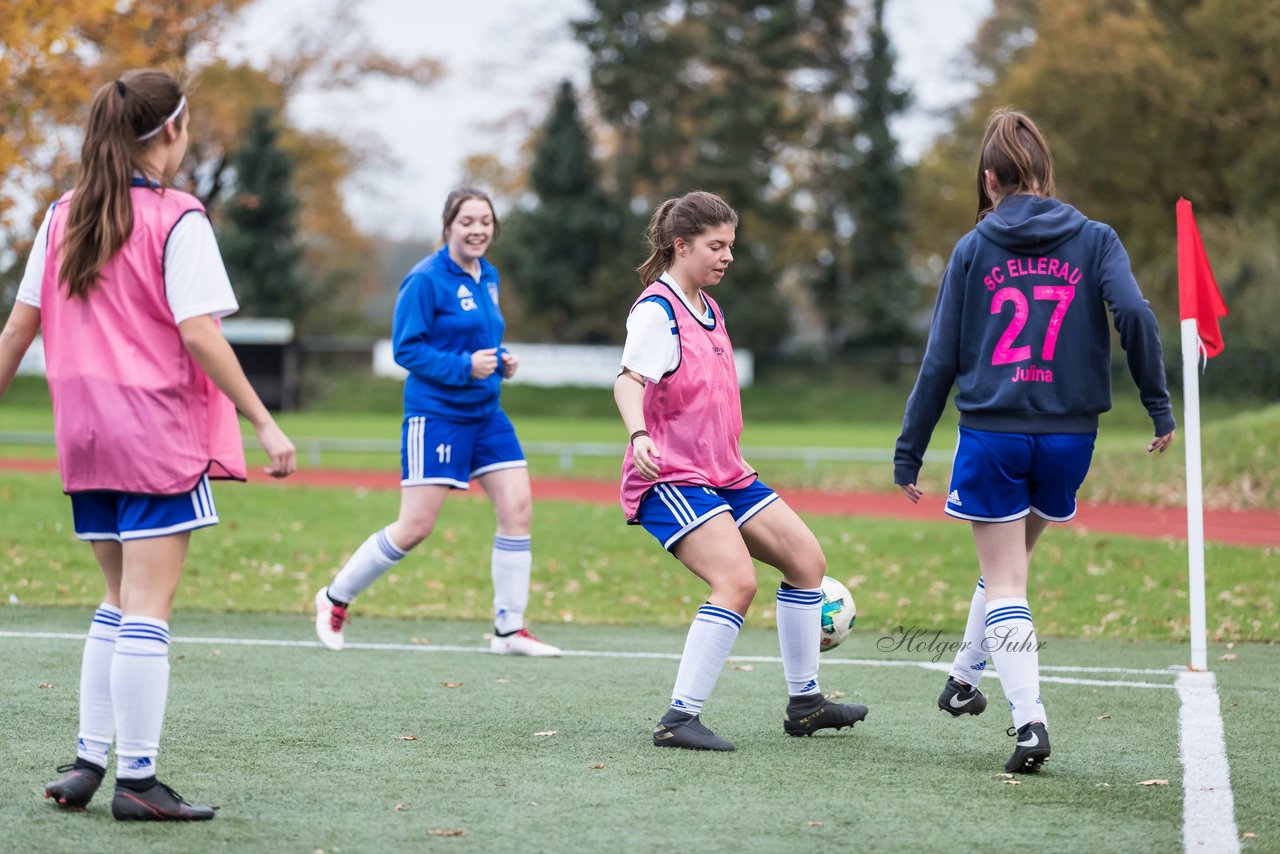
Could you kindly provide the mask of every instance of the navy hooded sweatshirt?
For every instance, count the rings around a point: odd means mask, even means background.
[[[987,431],[1029,433],[1086,433],[1096,431],[1099,414],[1111,408],[1111,340],[1106,312],[1110,311],[1131,372],[1158,436],[1172,432],[1175,426],[1166,384],[1156,319],[1135,280],[1126,251],[1112,227],[1093,221],[1058,199],[1016,194],[1004,200],[956,244],[940,287],[923,362],[908,403],[895,451],[894,475],[897,485],[915,483],[929,442],[954,382],[961,426]]]

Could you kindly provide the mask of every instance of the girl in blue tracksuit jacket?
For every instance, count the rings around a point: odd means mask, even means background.
[[[977,686],[989,655],[995,662],[1012,714],[1017,745],[1005,771],[1034,773],[1050,754],[1046,715],[1039,691],[1038,647],[1026,590],[1029,560],[1036,541],[1050,521],[1066,522],[1076,514],[1076,493],[1089,469],[1100,413],[1111,409],[1109,312],[1156,435],[1146,450],[1163,452],[1172,443],[1175,426],[1166,385],[1156,319],[1131,273],[1128,257],[1114,230],[1054,198],[1053,165],[1048,145],[1030,117],[1011,109],[1000,109],[989,120],[979,154],[977,225],[954,248],[939,292],[922,366],[909,399],[895,451],[894,481],[914,503],[923,495],[916,485],[924,454],[954,383],[961,426],[945,513],[971,522],[982,575],[973,598],[964,640],[937,705],[953,716],[981,714],[987,702]]]
[[[494,589],[495,628],[490,650],[511,655],[559,656],[560,650],[535,638],[524,625],[531,575],[531,491],[525,458],[511,423],[499,404],[500,380],[515,375],[519,360],[501,346],[505,325],[499,304],[499,272],[482,256],[500,230],[490,198],[478,190],[464,187],[449,194],[443,214],[443,247],[417,264],[401,284],[393,317],[394,358],[409,374],[404,389],[405,415],[402,431],[402,494],[398,520],[370,536],[315,599],[317,636],[327,649],[342,650],[349,603],[430,534],[448,492],[468,489],[470,480],[477,480],[493,502],[498,520],[490,565]]]

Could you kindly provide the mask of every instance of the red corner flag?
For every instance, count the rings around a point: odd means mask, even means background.
[[[1208,261],[1194,217],[1190,201],[1180,197],[1177,207],[1178,276],[1181,320],[1195,319],[1206,357],[1213,357],[1222,352],[1224,344],[1217,319],[1229,313],[1220,293]]]

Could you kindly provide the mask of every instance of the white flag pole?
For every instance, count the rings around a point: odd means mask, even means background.
[[[1196,319],[1181,320],[1181,340],[1183,361],[1184,409],[1183,428],[1186,460],[1188,579],[1190,618],[1191,670],[1207,671],[1207,649],[1203,512],[1199,390],[1198,377],[1201,348]]]

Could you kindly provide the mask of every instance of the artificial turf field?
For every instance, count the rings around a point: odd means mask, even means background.
[[[798,740],[782,735],[783,688],[774,632],[744,630],[704,718],[739,747],[733,754],[686,753],[650,747],[648,731],[664,707],[684,632],[663,628],[554,626],[543,634],[576,654],[557,660],[511,659],[482,652],[484,623],[359,617],[350,630],[353,647],[335,655],[317,647],[306,616],[185,613],[175,615],[171,691],[159,773],[190,799],[221,807],[214,822],[185,826],[129,826],[110,819],[107,787],[83,814],[63,813],[41,798],[43,783],[72,755],[80,642],[87,612],[71,608],[17,607],[2,610],[0,654],[9,688],[0,699],[0,726],[7,734],[8,773],[0,781],[0,825],[17,851],[541,851],[637,851],[951,850],[959,832],[988,848],[1048,851],[1171,851],[1182,847],[1184,790],[1180,753],[1179,694],[1167,665],[1186,656],[1182,644],[1049,639],[1041,655],[1055,753],[1041,774],[1009,782],[999,773],[1012,745],[996,679],[983,681],[992,705],[982,717],[953,720],[933,707],[942,679],[927,650],[880,652],[877,637],[859,634],[823,658],[822,688],[870,706],[869,719],[851,729]],[[1280,841],[1276,768],[1280,715],[1274,702],[1280,659],[1269,645],[1235,646],[1235,660],[1217,665],[1236,816],[1247,850],[1276,850]]]
[[[869,720],[849,730],[795,740],[782,735],[783,687],[771,612],[773,575],[762,570],[760,594],[704,718],[739,747],[734,754],[691,754],[650,747],[649,729],[666,704],[689,616],[705,589],[636,529],[619,525],[616,508],[540,501],[535,512],[534,629],[572,653],[559,661],[510,659],[484,653],[492,511],[482,499],[450,500],[431,540],[360,598],[346,652],[329,654],[313,641],[309,600],[364,535],[394,517],[395,493],[250,485],[218,489],[222,526],[195,534],[173,625],[172,681],[159,775],[191,800],[221,807],[214,822],[189,826],[129,826],[111,820],[107,788],[84,814],[62,814],[41,797],[43,785],[73,753],[80,644],[101,585],[87,549],[69,534],[69,512],[53,475],[0,475],[0,592],[20,603],[0,606],[0,716],[8,772],[0,780],[0,826],[14,851],[548,851],[954,850],[958,843],[1042,851],[1168,851],[1183,848],[1186,804],[1222,801],[1220,780],[1183,776],[1183,739],[1212,728],[1206,718],[1189,716],[1170,666],[1186,662],[1185,546],[1052,529],[1038,549],[1032,580],[1054,754],[1041,775],[1008,782],[999,773],[1013,746],[997,680],[983,680],[992,705],[982,717],[953,720],[934,709],[948,652],[899,644],[898,624],[957,640],[976,573],[966,525],[807,516],[829,556],[829,570],[854,588],[861,614],[852,640],[824,658],[823,689],[870,706]],[[1208,818],[1250,851],[1280,850],[1279,653],[1270,641],[1211,645],[1235,811]],[[1276,636],[1275,550],[1214,545],[1210,549],[1210,632],[1247,640]]]

